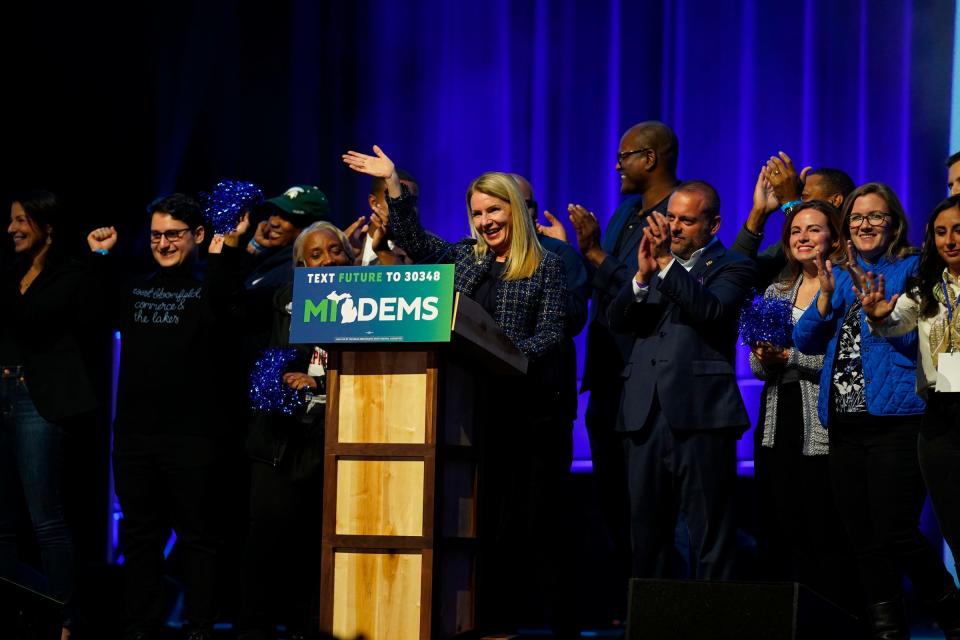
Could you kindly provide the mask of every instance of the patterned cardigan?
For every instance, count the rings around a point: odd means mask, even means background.
[[[762,446],[773,447],[775,442],[778,399],[778,387],[786,377],[790,380],[799,380],[801,395],[804,430],[802,453],[809,456],[828,454],[828,432],[821,424],[818,415],[819,380],[824,358],[822,355],[807,355],[800,352],[795,348],[790,348],[787,363],[783,368],[767,371],[756,357],[751,352],[750,357],[751,370],[757,378],[765,381],[761,400],[764,404],[764,414]],[[785,291],[779,283],[770,284],[763,297],[784,299],[791,302],[795,300],[802,280],[802,276],[796,280],[791,289]]]
[[[543,257],[532,276],[521,280],[499,282],[496,291],[496,310],[495,319],[502,330],[524,354],[534,360],[560,345],[564,334],[566,291],[566,283],[561,260],[551,252],[543,251]],[[471,297],[484,276],[490,271],[494,258],[492,251],[478,259],[473,247],[449,242],[423,230],[416,207],[405,186],[402,193],[398,199],[388,198],[390,232],[394,241],[416,262],[435,255],[434,260],[455,265],[455,289]]]

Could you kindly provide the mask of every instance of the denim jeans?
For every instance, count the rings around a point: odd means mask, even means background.
[[[17,580],[17,512],[22,494],[25,500],[41,554],[42,566],[47,582],[47,593],[58,600],[66,602],[71,599],[74,580],[74,551],[72,537],[65,520],[63,477],[66,434],[62,427],[47,421],[38,414],[22,377],[0,378],[0,575]]]

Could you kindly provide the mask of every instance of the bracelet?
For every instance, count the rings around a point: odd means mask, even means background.
[[[100,249],[95,249],[94,252],[95,253],[102,255],[108,255],[110,250],[102,248],[98,248]]]
[[[255,252],[258,253],[262,252],[265,248],[256,241],[254,237],[248,242],[248,246],[252,247]]]
[[[786,203],[782,204],[780,208],[785,214],[789,214],[791,212],[792,208],[800,204],[802,204],[803,200],[793,200]]]

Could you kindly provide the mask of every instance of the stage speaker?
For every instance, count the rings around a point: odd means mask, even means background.
[[[675,640],[679,638],[710,638],[714,640],[846,640],[860,635],[857,619],[800,583],[753,583],[631,579],[629,593],[629,607],[626,636],[628,640]]]
[[[50,638],[59,638],[61,632],[63,603],[18,583],[0,577],[0,637],[12,640],[46,640]]]

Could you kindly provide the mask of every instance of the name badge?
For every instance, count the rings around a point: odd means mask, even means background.
[[[947,352],[939,354],[936,380],[935,387],[937,392],[960,392],[960,352]]]

